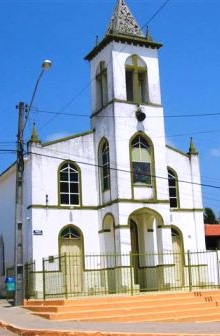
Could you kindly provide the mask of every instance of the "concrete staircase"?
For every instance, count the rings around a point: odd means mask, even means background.
[[[212,291],[206,291],[188,292],[144,294],[136,296],[117,296],[95,297],[85,297],[68,300],[47,300],[43,301],[37,300],[29,300],[24,302],[24,307],[30,310],[35,314],[44,318],[52,320],[92,321],[95,322],[143,322],[147,321],[170,322],[207,322],[220,321],[220,290],[214,290]]]

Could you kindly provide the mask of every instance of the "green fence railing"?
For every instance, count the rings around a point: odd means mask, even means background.
[[[181,290],[187,290],[191,291],[201,288],[220,288],[220,268],[219,251],[185,252],[187,253],[164,251],[160,253],[128,254],[103,254],[101,255],[89,254],[82,255],[78,254],[67,254],[60,256],[51,256],[42,260],[42,270],[36,271],[34,263],[26,265],[26,298],[68,298],[80,296],[97,295],[122,294],[127,294],[132,295],[150,291]]]

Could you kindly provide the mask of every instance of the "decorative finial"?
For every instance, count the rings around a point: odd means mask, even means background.
[[[32,134],[29,142],[34,143],[41,143],[40,139],[39,139],[35,124],[35,121],[33,124]]]
[[[187,153],[191,155],[192,154],[197,155],[198,153],[198,151],[197,151],[195,146],[193,142],[193,138],[191,136],[190,141],[189,152]]]
[[[147,40],[152,42],[153,40],[149,32],[149,28],[147,25],[146,30],[146,38]]]

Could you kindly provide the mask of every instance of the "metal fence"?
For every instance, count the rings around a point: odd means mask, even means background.
[[[26,298],[69,298],[79,296],[116,294],[128,294],[132,295],[142,293],[140,292],[155,291],[192,290],[202,288],[220,288],[220,256],[219,251],[210,251],[181,253],[177,252],[164,251],[160,253],[130,254],[106,254],[100,255],[88,254],[84,255],[74,254],[67,254],[60,256],[52,256],[42,261],[42,271],[35,271],[34,263],[26,265]]]

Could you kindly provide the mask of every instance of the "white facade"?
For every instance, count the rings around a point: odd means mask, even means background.
[[[25,162],[24,180],[23,223],[24,262],[36,261],[36,270],[42,270],[42,258],[60,255],[65,252],[75,252],[100,254],[105,253],[138,253],[172,251],[176,248],[183,250],[205,250],[202,197],[201,193],[198,154],[192,148],[186,154],[165,144],[164,116],[161,101],[158,55],[160,45],[141,37],[115,38],[113,34],[110,39],[104,39],[87,57],[91,66],[91,88],[92,98],[91,131],[49,143],[42,144],[36,139],[29,143],[28,152]],[[0,176],[0,263],[3,276],[3,268],[13,267],[14,251],[15,195],[15,164]],[[175,173],[174,203],[172,203],[168,182],[168,169]],[[146,90],[146,98],[142,101],[128,99],[129,84],[134,96],[140,90]],[[74,169],[78,170],[66,181],[67,175],[72,172],[62,174],[62,169]],[[105,69],[105,78],[100,79],[98,70],[100,63]],[[148,170],[142,180],[135,169],[142,174],[145,166]],[[103,143],[108,143],[108,154],[103,153]],[[143,140],[145,144],[133,145],[135,139]],[[139,122],[137,116],[138,110],[145,118]],[[137,76],[140,86],[135,88],[135,76]],[[76,234],[75,241],[81,240],[74,248],[74,240],[72,235]],[[129,70],[134,81],[129,83]],[[64,238],[65,229],[70,230]]]

